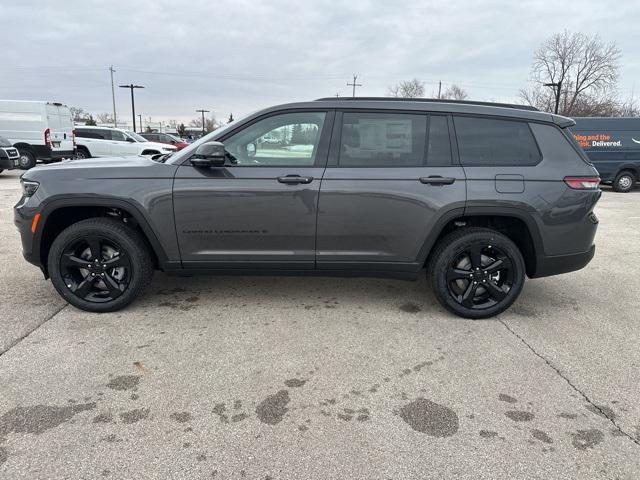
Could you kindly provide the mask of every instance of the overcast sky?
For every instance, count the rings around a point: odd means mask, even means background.
[[[383,96],[391,84],[416,77],[426,82],[427,95],[437,91],[437,82],[460,85],[476,100],[515,101],[519,89],[527,84],[533,51],[549,36],[564,29],[599,35],[606,41],[615,41],[623,52],[619,93],[628,98],[634,88],[640,91],[640,0],[436,1],[413,0],[290,1],[160,0],[66,0],[62,1],[0,0],[1,31],[0,98],[60,101],[96,114],[112,110],[108,66],[114,64],[116,85],[133,82],[147,87],[136,92],[136,108],[146,119],[187,121],[196,116],[195,108],[212,109],[218,118],[226,118],[231,111],[237,117],[273,104],[352,93],[346,84],[354,73],[358,74],[358,96]],[[131,116],[129,91],[116,88],[117,115]]]

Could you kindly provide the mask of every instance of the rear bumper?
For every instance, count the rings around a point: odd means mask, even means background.
[[[536,260],[536,266],[535,273],[529,277],[533,278],[538,278],[566,273],[578,270],[583,268],[593,259],[595,252],[595,245],[592,245],[588,251],[575,254],[552,256],[538,256]]]
[[[38,159],[46,161],[51,161],[60,160],[64,158],[75,158],[75,149],[63,150],[53,150],[51,147],[43,145],[35,145],[31,147]]]

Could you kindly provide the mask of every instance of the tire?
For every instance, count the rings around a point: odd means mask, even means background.
[[[19,149],[20,158],[19,159],[19,167],[24,170],[27,170],[31,168],[35,167],[37,160],[35,155],[29,150],[23,149]]]
[[[511,240],[501,233],[485,228],[470,227],[455,231],[442,239],[433,250],[427,272],[430,277],[432,289],[439,303],[449,311],[461,317],[472,319],[480,319],[495,316],[509,308],[521,292],[525,278],[525,262],[518,248]]]
[[[614,191],[622,193],[626,193],[631,191],[634,187],[636,180],[635,175],[630,171],[626,170],[626,171],[619,172],[616,176],[614,181],[612,185]]]
[[[137,232],[118,220],[107,218],[92,218],[75,223],[64,230],[57,236],[51,247],[47,261],[49,274],[55,288],[64,299],[79,309],[92,312],[110,312],[124,308],[140,295],[151,280],[153,273],[153,262],[145,239]],[[100,251],[97,259],[92,250]]]
[[[91,155],[89,151],[86,147],[78,147],[76,151],[75,159],[84,159],[91,158]]]

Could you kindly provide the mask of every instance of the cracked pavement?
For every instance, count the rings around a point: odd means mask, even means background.
[[[605,191],[596,211],[600,219],[596,258],[586,269],[571,274],[526,282],[522,295],[510,311],[492,320],[470,321],[451,316],[437,305],[424,279],[417,282],[369,279],[238,277],[171,278],[158,273],[145,296],[124,311],[101,315],[85,313],[65,304],[35,268],[23,261],[10,209],[19,197],[18,172],[3,172],[0,180],[0,479],[170,478],[273,479],[316,478],[374,478],[635,479],[640,477],[640,278],[630,273],[640,267],[640,190],[626,195]]]

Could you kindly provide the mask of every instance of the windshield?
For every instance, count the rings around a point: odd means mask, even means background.
[[[10,141],[4,137],[0,136],[0,147],[11,147],[12,145]]]
[[[127,135],[129,136],[138,142],[144,143],[142,142],[147,142],[149,141],[140,135],[132,131],[126,131]]]
[[[180,138],[176,136],[169,134],[164,134],[172,140],[178,142],[183,143],[184,141]]]

